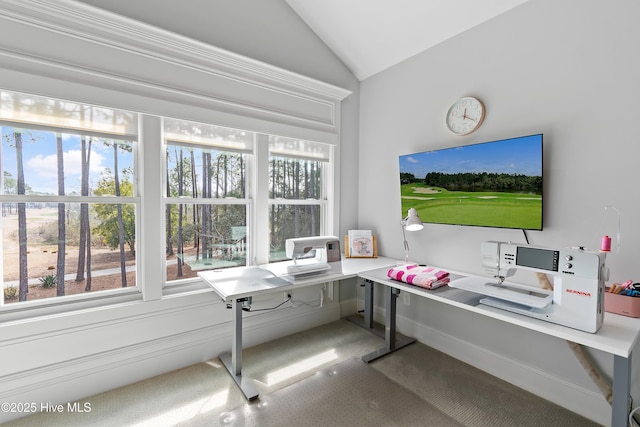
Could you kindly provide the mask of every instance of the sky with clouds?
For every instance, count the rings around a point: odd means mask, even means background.
[[[23,132],[23,167],[25,178],[25,183],[35,192],[57,194],[58,190],[57,176],[56,134],[52,132],[40,131]],[[81,144],[79,135],[62,134],[65,184],[65,194],[80,192],[81,178]],[[90,186],[95,187],[105,170],[109,169],[113,172],[113,148],[102,142],[104,140],[97,138],[93,138],[90,160]],[[9,172],[13,178],[17,178],[17,163],[13,129],[9,127],[2,127],[2,146],[0,154],[3,172]],[[119,151],[118,156],[119,170],[132,166],[133,154]]]

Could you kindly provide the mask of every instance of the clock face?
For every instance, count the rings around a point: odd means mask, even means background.
[[[452,105],[449,110],[446,117],[446,123],[451,132],[457,135],[466,135],[476,130],[483,122],[485,114],[485,108],[481,101],[473,97],[462,97]]]

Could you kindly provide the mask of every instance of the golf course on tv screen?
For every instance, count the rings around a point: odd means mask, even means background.
[[[534,135],[399,156],[402,217],[406,216],[409,208],[415,208],[423,223],[430,223],[538,230],[542,230],[543,202],[542,134]]]

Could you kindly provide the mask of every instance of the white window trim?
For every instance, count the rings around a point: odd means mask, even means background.
[[[340,159],[335,148],[340,138],[340,104],[350,91],[251,59],[72,0],[31,0],[27,2],[0,2],[0,37],[9,42],[0,47],[0,81],[3,89],[37,95],[80,102],[141,113],[138,159],[139,218],[145,218],[138,226],[137,245],[145,248],[145,255],[139,258],[138,280],[145,301],[161,300],[165,273],[162,223],[164,215],[160,212],[162,193],[145,186],[145,182],[162,183],[161,116],[250,130],[264,134],[280,135],[334,144],[333,170],[327,185],[335,197],[327,207],[328,232],[337,232],[339,189],[336,185]],[[268,241],[268,212],[256,212],[257,206],[266,206],[268,192],[259,190],[266,181],[259,179],[268,168],[267,161],[254,172],[249,184],[255,186],[256,201],[252,204],[247,221],[255,230],[264,230],[265,236],[256,236],[255,241]],[[19,312],[29,312],[25,317],[69,310],[61,304],[43,303],[44,311],[19,308],[10,319],[20,318]],[[112,58],[112,64],[139,63],[138,67],[105,68],[101,64],[104,58]],[[103,307],[94,298],[79,304],[75,298],[74,309]],[[259,253],[254,246],[252,262],[268,259],[268,253]],[[140,298],[140,293],[114,299],[119,302]],[[256,145],[256,156],[268,148],[266,143]],[[185,77],[198,75],[197,87],[188,86],[194,80]],[[61,51],[58,46],[68,46],[68,53]],[[9,318],[3,313],[2,321]]]
[[[90,101],[83,98],[91,94],[78,92],[76,99],[89,103],[157,115],[258,131],[335,144],[339,143],[340,102],[352,93],[348,90],[307,77],[88,5],[70,0],[31,0],[27,2],[0,2],[0,37],[11,42],[11,48],[0,47],[0,62],[9,70],[19,69],[37,76],[83,82],[98,88],[115,88],[120,94],[105,94],[101,99]],[[38,85],[31,79],[26,79],[24,89],[13,86],[8,89],[63,99],[68,91],[49,84]],[[106,71],[100,64],[105,58],[113,58],[113,62],[125,64],[134,61],[138,66]],[[143,101],[130,103],[121,93],[145,97]],[[61,44],[70,46],[68,54],[59,53]],[[51,58],[50,51],[58,52],[59,57]],[[197,87],[189,86],[196,75]],[[196,107],[185,113],[184,105]],[[147,97],[157,100],[152,106]],[[11,76],[7,73],[0,82]]]

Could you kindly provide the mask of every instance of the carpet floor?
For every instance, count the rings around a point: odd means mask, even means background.
[[[91,403],[91,413],[48,413],[37,414],[6,423],[6,427],[142,426],[225,427],[379,426],[390,427],[398,426],[541,427],[586,427],[599,425],[585,418],[448,356],[421,343],[415,343],[369,364],[363,363],[360,357],[383,346],[384,340],[345,320],[329,324],[243,350],[243,375],[253,378],[260,397],[254,401],[247,402],[218,358],[80,400],[79,404]]]

